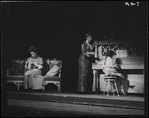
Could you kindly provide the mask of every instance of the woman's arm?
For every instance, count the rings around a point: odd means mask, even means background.
[[[95,55],[95,52],[86,52],[90,55]]]
[[[87,50],[86,52],[85,45],[83,43],[81,47],[82,50],[82,54],[85,56],[89,56]]]
[[[25,61],[25,67],[26,69],[30,69],[31,68],[31,64],[29,58]]]
[[[118,66],[116,62],[116,59],[113,59],[113,66],[114,68],[118,68]]]
[[[92,45],[90,43],[89,45],[91,50],[93,50],[95,46],[97,43],[97,41],[94,41]]]
[[[89,44],[88,44],[90,48],[90,50],[93,50],[94,48],[94,43],[93,45]],[[89,55],[95,55],[95,52],[93,51],[88,52]]]
[[[94,46],[95,45],[88,44],[91,50],[93,50]]]
[[[33,64],[37,67],[39,68],[37,69],[42,69],[43,67],[43,60],[40,56],[39,58],[38,61],[38,65],[37,63]]]

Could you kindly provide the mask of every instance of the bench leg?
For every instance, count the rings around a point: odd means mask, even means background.
[[[45,89],[45,85],[43,88],[43,92]]]
[[[55,84],[58,88],[58,92],[60,92],[60,83],[54,83],[54,86]]]
[[[49,82],[45,81],[43,87],[43,91],[45,91],[45,87],[48,83]]]
[[[15,85],[17,85],[17,91],[19,91],[20,83],[18,82],[14,82]]]

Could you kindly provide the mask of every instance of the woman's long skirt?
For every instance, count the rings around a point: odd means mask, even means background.
[[[86,92],[87,90],[87,79],[89,68],[89,59],[88,59],[84,56],[82,54],[79,58],[79,67],[78,78],[78,82],[77,86],[78,92]]]
[[[25,74],[24,85],[24,89],[43,89],[44,84],[45,86],[44,79],[45,78],[43,78],[41,70],[35,69],[31,69],[33,70],[28,70]]]

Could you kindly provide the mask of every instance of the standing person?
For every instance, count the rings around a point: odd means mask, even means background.
[[[89,73],[91,69],[92,60],[94,53],[93,51],[92,53],[92,51],[94,47],[95,46],[91,44],[92,38],[92,34],[88,33],[86,35],[86,41],[82,44],[81,49],[82,53],[79,58],[79,67],[78,80],[78,84],[77,88],[79,92],[87,92],[87,79],[89,79],[88,76],[89,78]]]
[[[30,47],[30,49],[28,50],[31,55],[32,56],[28,58],[26,62],[25,67],[28,70],[25,73],[24,85],[24,89],[29,90],[29,91],[32,90],[39,90],[43,89],[44,82],[44,78],[43,78],[41,69],[43,68],[43,59],[38,55],[38,51],[36,47],[32,46],[34,47]]]

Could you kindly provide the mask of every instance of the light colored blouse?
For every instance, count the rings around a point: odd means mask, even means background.
[[[27,60],[26,65],[26,67],[30,67],[31,65],[32,64],[37,65],[38,69],[42,69],[43,68],[42,64],[43,66],[43,59],[40,57],[34,59],[34,58],[29,57]]]
[[[109,57],[107,57],[103,62],[103,68],[106,67],[113,67],[111,68],[116,67],[117,67],[117,64],[115,63],[115,59],[113,59]]]

